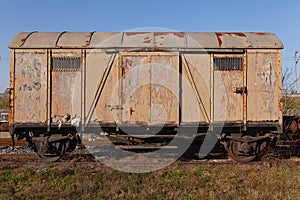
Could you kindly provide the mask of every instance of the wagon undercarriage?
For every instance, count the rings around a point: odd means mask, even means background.
[[[167,126],[148,126],[140,127],[122,126],[118,127],[108,126],[102,126],[100,130],[98,126],[93,126],[85,127],[85,132],[77,132],[80,128],[76,128],[66,124],[61,127],[57,124],[52,124],[52,132],[47,132],[47,126],[43,125],[37,126],[36,124],[31,126],[18,125],[15,131],[17,140],[25,138],[31,148],[35,151],[40,158],[48,162],[56,161],[62,157],[67,152],[73,151],[76,147],[76,145],[82,142],[82,138],[95,138],[101,141],[108,141],[116,146],[115,147],[130,151],[151,151],[163,148],[176,149],[185,143],[190,143],[191,146],[198,147],[192,152],[195,157],[203,158],[202,153],[198,150],[204,145],[209,145],[210,155],[227,154],[233,159],[239,162],[250,162],[262,155],[264,149],[268,147],[275,138],[277,138],[277,134],[273,133],[276,127],[264,127],[269,133],[261,132],[257,132],[261,129],[251,127],[248,133],[241,131],[242,125],[220,127],[215,126],[215,131],[212,131],[208,125],[198,125],[177,127]],[[169,145],[175,137],[178,139],[179,143]]]

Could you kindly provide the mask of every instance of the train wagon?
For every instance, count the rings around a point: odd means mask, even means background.
[[[22,32],[15,36],[9,46],[10,50],[10,133],[19,139],[25,138],[42,159],[56,160],[67,151],[73,150],[83,134],[90,133],[123,139],[125,138],[133,144],[154,141],[158,138],[164,139],[176,136],[178,132],[191,133],[194,138],[200,135],[214,134],[234,159],[244,162],[253,160],[269,138],[282,132],[282,70],[281,61],[283,44],[275,34],[263,32]]]

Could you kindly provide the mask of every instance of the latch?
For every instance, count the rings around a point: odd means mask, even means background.
[[[132,113],[136,111],[131,108],[130,109],[130,115],[134,114]]]
[[[247,94],[247,87],[234,87],[233,90],[234,93],[244,95],[242,94]]]

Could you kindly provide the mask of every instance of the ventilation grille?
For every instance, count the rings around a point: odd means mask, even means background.
[[[241,70],[243,69],[243,58],[241,57],[228,57],[224,58],[220,57],[216,57],[215,59],[214,57],[214,70],[226,71]]]
[[[80,57],[53,57],[52,60],[52,69],[55,71],[80,71],[81,61]]]

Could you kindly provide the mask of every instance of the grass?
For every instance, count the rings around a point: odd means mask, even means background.
[[[299,184],[300,186],[300,167],[299,163],[293,164],[280,163],[279,165],[271,167],[262,163],[257,163],[248,165],[228,164],[220,165],[206,164],[195,166],[174,164],[162,170],[150,173],[134,174],[119,172],[101,165],[94,167],[82,165],[81,167],[60,164],[56,166],[47,166],[43,168],[15,166],[1,166],[0,173],[0,199],[298,199],[300,196]]]

